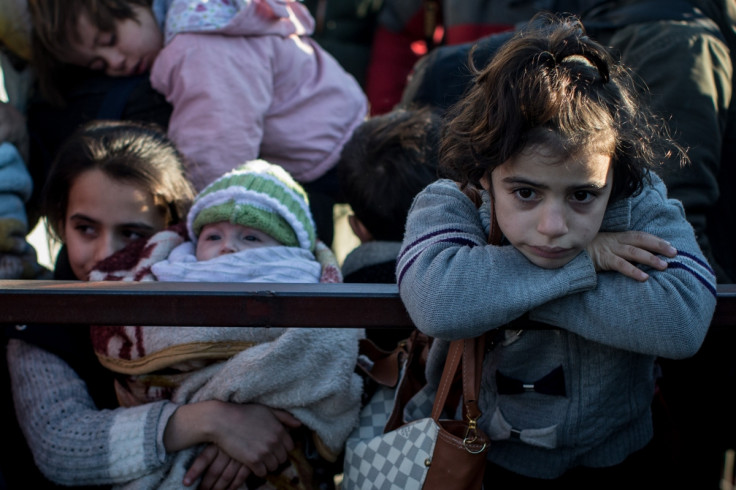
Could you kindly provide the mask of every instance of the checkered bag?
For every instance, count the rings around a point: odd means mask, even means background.
[[[425,418],[408,424],[386,434],[367,439],[349,439],[346,448],[343,488],[347,490],[356,489],[374,489],[397,490],[422,489],[426,478],[428,468],[427,463],[431,457],[438,437],[439,427],[435,421],[430,418]]]
[[[367,440],[383,434],[389,415],[393,409],[396,391],[396,388],[380,386],[375,393],[361,411],[358,425],[348,437],[348,441],[353,440]]]
[[[405,369],[398,388],[380,387],[361,411],[360,423],[348,439],[345,452],[343,486],[345,490],[475,489],[481,489],[489,440],[476,426],[475,422],[480,415],[477,405],[483,349],[482,338],[452,341],[438,391],[433,404],[432,415],[394,428],[390,419],[398,412],[403,412],[403,401],[408,399],[402,391],[407,374]],[[468,421],[439,419],[459,365],[463,365],[463,411]]]

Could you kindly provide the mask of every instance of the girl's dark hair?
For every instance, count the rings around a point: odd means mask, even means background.
[[[481,178],[526,148],[541,144],[565,158],[582,152],[593,151],[611,155],[614,167],[612,199],[634,195],[641,190],[648,170],[675,154],[683,164],[686,160],[685,151],[670,138],[663,122],[655,117],[646,105],[639,102],[634,81],[626,68],[616,62],[604,47],[586,36],[582,23],[575,17],[542,13],[535,16],[528,24],[501,47],[486,67],[480,70],[470,64],[476,78],[467,95],[452,108],[441,147],[441,173],[464,184],[478,186]]]
[[[70,187],[79,176],[88,170],[100,170],[111,179],[135,184],[147,190],[154,196],[154,200],[166,217],[167,225],[175,224],[185,217],[195,193],[193,187],[186,176],[183,157],[158,127],[150,124],[122,121],[94,121],[83,126],[67,139],[58,152],[47,178],[42,197],[42,213],[45,217],[50,233],[61,240],[68,204]]]
[[[31,45],[33,62],[42,94],[50,101],[59,104],[63,103],[61,82],[80,69],[64,65],[60,60],[70,51],[72,42],[78,41],[77,25],[81,14],[86,13],[94,25],[104,32],[114,31],[116,20],[136,19],[133,6],[151,7],[153,0],[28,0],[32,29]]]

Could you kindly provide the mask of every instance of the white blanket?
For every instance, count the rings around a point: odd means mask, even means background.
[[[302,248],[281,246],[255,248],[220,256],[207,261],[196,261],[194,243],[187,241],[174,248],[165,260],[156,263],[150,268],[159,281],[200,282],[253,282],[276,283],[318,283],[320,279],[321,267],[311,252]]]

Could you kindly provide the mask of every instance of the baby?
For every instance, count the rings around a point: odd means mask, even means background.
[[[277,282],[302,283],[320,282],[321,266],[315,257],[316,235],[305,192],[284,169],[256,159],[216,180],[198,195],[188,215],[187,227],[190,240],[182,243],[172,250],[168,258],[152,265],[152,273],[161,281]]]

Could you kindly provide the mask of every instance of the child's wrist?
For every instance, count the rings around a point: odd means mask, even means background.
[[[228,403],[217,400],[210,400],[197,403],[202,411],[196,422],[202,432],[203,442],[218,443],[218,438],[222,428],[220,425],[227,420],[226,412]]]
[[[204,401],[180,406],[170,418],[164,432],[164,445],[167,452],[175,452],[201,443],[214,442],[218,429],[217,424],[222,418],[221,413],[224,403],[217,401]]]

